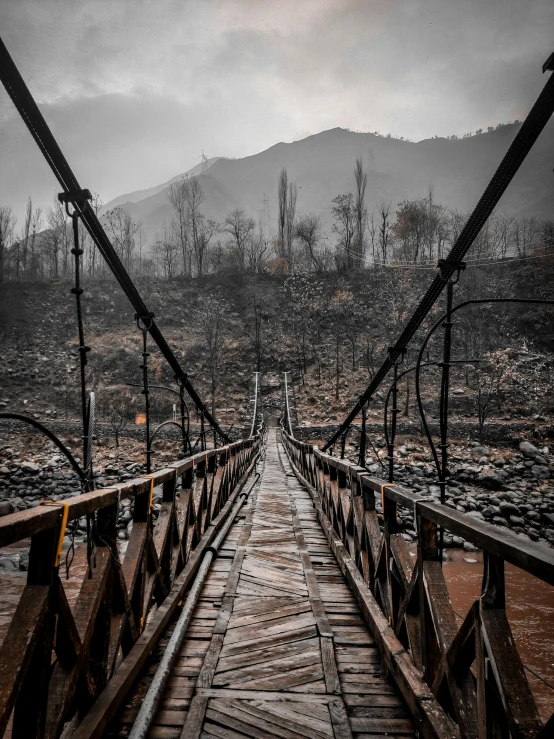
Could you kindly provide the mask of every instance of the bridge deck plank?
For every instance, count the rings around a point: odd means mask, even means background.
[[[414,736],[413,725],[396,690],[381,673],[381,662],[374,643],[318,522],[309,496],[293,476],[274,429],[270,429],[267,452],[262,474],[240,518],[232,526],[204,586],[179,657],[170,678],[149,736],[153,739],[176,739],[184,732],[188,739],[239,739],[264,737],[326,739],[358,739],[388,734]],[[137,713],[141,695],[139,690],[117,720],[117,736],[124,736]]]

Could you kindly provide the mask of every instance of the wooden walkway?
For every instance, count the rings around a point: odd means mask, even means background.
[[[413,724],[396,690],[382,674],[379,655],[316,518],[311,499],[293,475],[275,429],[270,428],[266,456],[261,475],[238,521],[232,526],[204,586],[187,635],[150,734],[152,738],[233,739],[272,737],[321,739],[357,737],[414,736]],[[151,677],[146,674],[110,736],[126,737]],[[158,648],[168,642],[169,632]]]

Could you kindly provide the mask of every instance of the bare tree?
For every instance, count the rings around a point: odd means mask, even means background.
[[[227,312],[227,308],[221,298],[209,297],[202,300],[199,312],[199,322],[204,342],[207,352],[207,363],[210,376],[211,400],[211,413],[215,418],[216,402],[216,396],[222,365],[222,360],[224,349],[224,341],[223,334]]]
[[[27,269],[27,257],[29,245],[31,228],[31,224],[33,216],[33,209],[31,196],[29,196],[27,201],[24,224],[20,239],[20,251],[18,263],[16,266],[16,277],[20,277],[20,272],[25,273]]]
[[[200,276],[203,274],[206,260],[208,247],[211,240],[220,227],[212,220],[206,220],[204,216],[200,211],[200,207],[204,199],[204,194],[197,177],[193,177],[183,181],[184,193],[184,198],[187,206],[192,254],[195,258],[197,274]],[[192,274],[192,265],[189,273]]]
[[[187,275],[191,275],[191,259],[190,236],[189,232],[190,228],[190,217],[187,193],[189,185],[185,179],[171,185],[169,191],[169,200],[174,210],[174,217],[172,221],[172,227],[176,237],[176,241],[181,254],[183,274]]]
[[[389,253],[389,249],[391,241],[391,232],[390,213],[391,205],[390,201],[381,200],[377,205],[378,221],[378,245],[380,253],[380,257],[383,264],[386,264]]]
[[[518,255],[524,257],[531,253],[533,249],[534,243],[539,233],[539,222],[533,217],[524,217],[519,221],[517,221],[514,227],[514,239],[515,245]]]
[[[69,254],[71,236],[66,214],[63,205],[55,198],[53,205],[47,210],[46,219],[49,228],[44,235],[43,242],[44,248],[48,256],[50,264],[50,273],[52,277],[57,278],[60,276],[60,270],[62,275],[67,274]]]
[[[375,368],[376,361],[375,356],[375,352],[377,348],[377,341],[367,333],[365,335],[365,344],[362,351],[362,357],[370,378],[370,381],[375,374],[376,369]]]
[[[249,314],[247,324],[246,333],[250,344],[254,352],[255,358],[256,371],[262,371],[262,365],[265,357],[277,338],[274,328],[269,315],[263,308],[258,295],[254,289],[251,291],[251,299],[249,305]]]
[[[105,214],[105,218],[107,225],[107,229],[112,238],[114,248],[126,267],[128,271],[132,271],[134,253],[136,249],[136,239],[139,228],[139,224],[135,222],[127,211],[120,207],[116,207]]]
[[[295,231],[296,204],[297,200],[297,187],[295,183],[291,182],[289,186],[288,200],[286,210],[286,252],[289,268],[292,268],[293,260],[293,247]]]
[[[482,444],[485,439],[485,425],[493,409],[500,407],[503,401],[503,393],[506,371],[506,367],[503,361],[503,356],[500,351],[496,356],[491,356],[487,362],[476,366],[475,370],[477,393],[477,408],[479,435],[479,440]]]
[[[236,209],[226,216],[222,229],[225,233],[229,234],[231,238],[230,243],[231,248],[235,252],[239,266],[244,271],[250,263],[250,254],[253,245],[255,224],[254,220],[246,215],[244,210]]]
[[[356,229],[354,246],[353,267],[359,267],[363,266],[365,247],[365,230],[367,215],[367,210],[364,202],[367,183],[367,175],[363,169],[362,158],[356,159],[355,178],[356,185],[355,194],[355,203],[354,203],[356,219]]]
[[[195,259],[197,275],[202,276],[205,270],[210,244],[214,236],[219,232],[220,228],[219,224],[215,220],[207,219],[200,213],[195,228],[195,235],[192,243]]]
[[[36,208],[31,210],[30,236],[28,244],[28,271],[31,278],[34,278],[37,274],[39,267],[39,256],[36,254],[37,232],[40,232],[42,225],[42,212],[41,208]]]
[[[278,234],[279,256],[286,259],[286,233],[287,213],[288,191],[288,178],[286,169],[284,167],[280,173],[278,187],[278,205],[279,209],[278,216]]]
[[[99,268],[96,261],[97,257],[97,247],[85,228],[82,222],[80,221],[79,226],[80,242],[84,251],[84,260],[83,262],[89,275],[95,275]],[[103,204],[102,200],[98,194],[94,192],[92,199],[91,206],[97,216]]]
[[[5,269],[7,253],[12,245],[14,230],[16,222],[16,218],[13,214],[11,207],[7,206],[0,206],[0,283],[4,282],[5,276]]]
[[[308,214],[300,218],[296,224],[295,235],[305,249],[307,260],[312,263],[313,267],[316,271],[320,269],[320,264],[316,254],[316,249],[321,237],[321,222],[320,217],[314,214]]]
[[[427,199],[423,200],[406,201],[401,203],[396,213],[396,219],[394,225],[394,234],[399,244],[399,252],[402,259],[408,262],[415,262],[422,261],[425,256],[425,246],[427,242],[428,228],[428,207]],[[386,208],[382,207],[381,213],[384,218]]]
[[[373,210],[369,219],[368,226],[369,239],[371,247],[371,260],[373,265],[375,264],[376,254],[377,232],[377,227],[375,219],[375,211]]]
[[[179,247],[174,238],[174,233],[165,226],[161,235],[157,236],[154,244],[152,250],[157,259],[166,278],[171,278],[175,275],[179,252]]]
[[[356,217],[352,193],[337,195],[333,200],[332,212],[334,220],[333,231],[339,236],[337,257],[338,261],[337,266],[351,266],[352,262],[353,248],[353,238],[355,233],[356,223]]]
[[[109,415],[108,420],[109,425],[114,435],[116,448],[119,448],[119,436],[126,428],[129,422],[129,417],[125,415],[124,411],[120,408],[114,408]]]
[[[265,232],[263,224],[260,219],[258,231],[253,236],[251,240],[251,247],[248,256],[248,270],[257,273],[263,271],[266,260],[270,252],[270,248],[272,241],[270,237]]]

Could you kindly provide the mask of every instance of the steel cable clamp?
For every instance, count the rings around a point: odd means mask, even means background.
[[[380,489],[381,495],[381,503],[383,512],[384,514],[385,502],[385,492],[384,492],[386,488],[395,487],[395,483],[385,483],[380,486],[381,490]]]
[[[155,315],[153,312],[149,312],[144,314],[135,313],[134,317],[138,328],[142,331],[150,331]]]
[[[149,500],[149,510],[151,511],[154,505],[153,501],[155,484],[155,474],[143,474],[138,476],[141,478],[151,479],[151,482]]]
[[[39,505],[44,506],[62,506],[63,510],[62,519],[55,562],[55,567],[59,569],[63,547],[63,542],[67,526],[69,511],[69,504],[61,502],[55,501],[44,500],[40,501]]]

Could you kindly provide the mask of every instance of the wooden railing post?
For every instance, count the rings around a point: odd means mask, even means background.
[[[114,592],[116,585],[115,558],[119,563],[119,557],[116,544],[117,536],[118,506],[115,504],[98,510],[96,514],[97,556],[97,562],[101,569],[93,573],[96,583],[97,590],[101,592],[96,615],[94,619],[94,626],[89,649],[89,670],[95,686],[94,696],[99,694],[109,679],[117,655],[113,655],[111,640],[111,622],[114,615]],[[102,564],[106,569],[106,573],[102,570]],[[105,559],[105,564],[99,560]]]
[[[177,524],[176,510],[177,502],[177,488],[178,480],[176,475],[162,484],[162,497],[161,508],[158,515],[157,525],[154,540],[157,552],[160,557],[160,567],[163,578],[167,586],[171,583],[173,575],[173,547],[179,540],[179,534]],[[171,545],[166,546],[166,541],[171,542]]]
[[[362,485],[362,494],[364,509],[364,551],[367,557],[367,566],[368,570],[367,575],[364,571],[364,579],[369,588],[374,595],[376,594],[376,569],[378,560],[381,541],[381,534],[376,506],[374,489],[369,485],[367,475],[361,479]]]
[[[429,607],[425,585],[425,577],[426,563],[439,561],[438,533],[437,525],[421,515],[420,506],[416,503],[416,514],[418,537],[418,565],[419,611],[422,667],[427,684],[432,685],[439,667],[441,657],[432,621],[432,617]]]
[[[177,519],[179,530],[182,531],[180,547],[181,555],[181,560],[177,566],[176,575],[182,570],[189,558],[191,549],[196,546],[197,541],[194,541],[196,532],[195,525],[195,516],[192,491],[193,489],[193,478],[194,472],[191,465],[183,473],[181,477],[181,486],[177,508]]]
[[[208,524],[207,520],[208,514],[208,500],[206,470],[206,457],[198,461],[195,470],[195,475],[194,498],[197,503],[197,513],[198,535],[200,539]]]
[[[479,737],[500,736],[526,737],[538,735],[541,724],[531,690],[505,612],[506,597],[505,586],[504,559],[484,551],[483,589],[480,601],[479,622],[476,633],[477,685],[477,698]]]
[[[328,465],[327,472],[328,478],[327,483],[328,487],[327,502],[327,509],[326,513],[337,533],[340,533],[337,528],[336,515],[336,502],[338,499],[338,481],[337,468],[332,464],[331,460],[328,460]]]
[[[217,466],[217,456],[215,453],[211,453],[207,458],[206,469],[206,480],[207,502],[206,526],[208,526],[215,514],[214,485]]]
[[[347,524],[346,516],[348,515],[345,510],[348,505],[350,494],[348,475],[343,469],[337,468],[337,496],[333,496],[334,502],[334,525],[343,543],[347,546],[346,528]]]
[[[226,459],[226,455],[225,451],[223,453],[215,452],[213,460],[213,467],[212,474],[214,474],[213,489],[212,519],[218,514],[224,502],[222,499],[222,486],[224,478]]]
[[[27,583],[6,638],[6,645],[13,644],[13,667],[20,665],[20,673],[14,686],[15,700],[12,735],[13,739],[26,739],[30,737],[44,737],[52,652],[54,641],[57,606],[57,593],[58,569],[55,565],[60,534],[61,514],[60,508],[60,524],[54,528],[35,534],[31,539]],[[9,711],[0,723],[1,734],[9,717]],[[36,600],[34,609],[31,603]]]
[[[361,480],[366,472],[363,467],[353,467],[351,471],[351,503],[352,507],[351,528],[349,533],[352,538],[352,550],[350,553],[362,573],[364,573],[364,580],[367,567],[367,554],[365,555],[366,563],[362,553],[363,545],[363,531],[365,515]]]
[[[382,487],[381,502],[383,517],[383,534],[381,542],[381,551],[378,558],[376,576],[379,588],[381,604],[391,626],[394,626],[394,616],[395,612],[393,598],[391,575],[391,556],[390,536],[398,532],[397,515],[397,505],[395,501],[387,497],[385,484]]]

